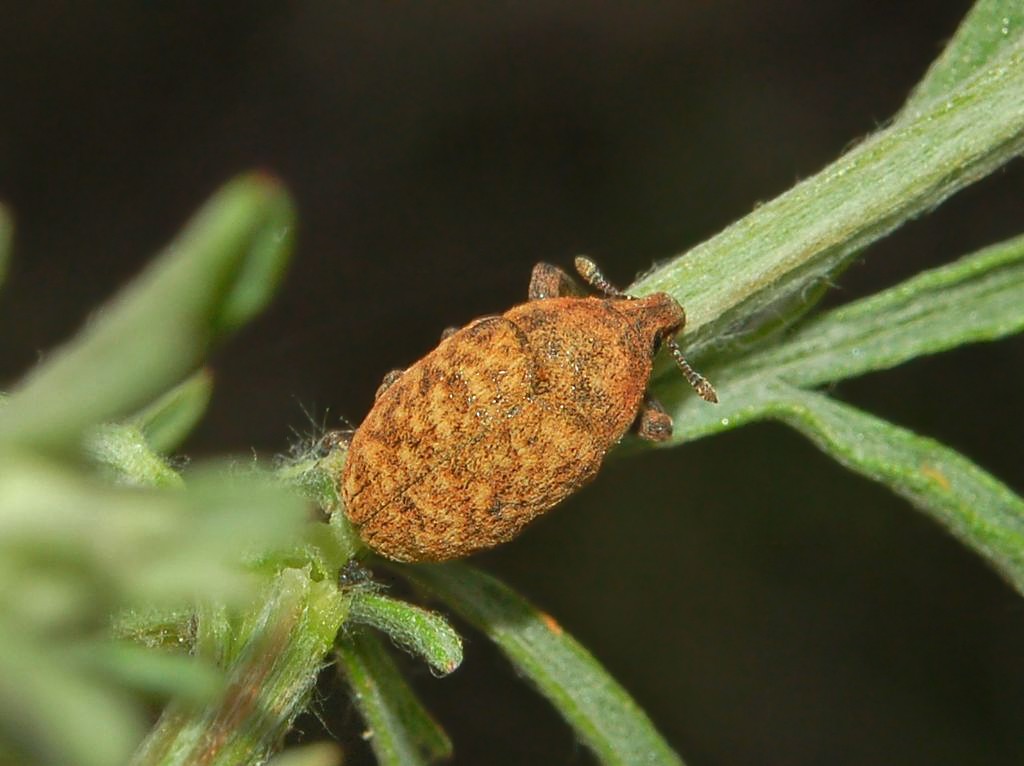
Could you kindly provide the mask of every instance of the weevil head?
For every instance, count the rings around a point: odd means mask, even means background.
[[[712,384],[691,366],[684,356],[674,337],[685,326],[685,312],[679,303],[667,293],[657,293],[643,298],[626,300],[616,308],[632,320],[642,340],[650,350],[653,357],[661,345],[665,345],[687,381],[700,397],[709,402],[718,403],[717,394]]]
[[[639,335],[653,354],[657,351],[663,339],[672,337],[683,329],[686,319],[684,309],[674,298],[666,293],[654,293],[646,297],[624,300],[616,306],[617,310],[630,319]]]

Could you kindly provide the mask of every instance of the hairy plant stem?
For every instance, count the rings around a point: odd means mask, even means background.
[[[311,581],[306,570],[287,569],[277,576],[269,588],[261,606],[236,626],[211,614],[206,629],[200,624],[200,652],[205,648],[227,665],[226,689],[215,703],[195,711],[176,703],[168,708],[137,752],[132,766],[166,766],[192,764],[223,766],[263,762],[280,747],[280,742],[297,715],[306,707],[315,680],[346,613],[349,602],[332,583]]]
[[[767,320],[781,304],[798,301],[854,253],[1015,157],[1024,149],[1024,40],[1019,40],[949,95],[930,102],[925,110],[896,120],[891,126],[867,138],[827,168],[777,198],[761,206],[708,241],[641,278],[630,291],[636,294],[664,291],[673,294],[687,308],[687,348],[699,352],[762,317]]]

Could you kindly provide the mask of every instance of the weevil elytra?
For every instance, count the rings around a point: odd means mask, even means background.
[[[542,262],[533,269],[528,301],[498,316],[485,316],[456,331],[446,332],[439,346],[408,369],[387,374],[371,410],[352,438],[341,480],[341,493],[347,514],[369,547],[385,557],[406,562],[438,561],[465,556],[512,539],[530,522],[593,479],[606,453],[634,423],[640,436],[657,442],[671,435],[672,419],[646,391],[656,351],[665,345],[696,392],[708,402],[718,401],[712,385],[688,364],[673,337],[685,326],[685,310],[665,292],[634,299],[610,285],[590,259],[576,258],[577,271],[601,297],[586,297],[568,273]]]

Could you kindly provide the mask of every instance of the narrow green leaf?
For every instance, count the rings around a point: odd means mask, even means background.
[[[841,307],[807,323],[780,346],[750,356],[732,368],[736,375],[768,373],[799,386],[812,386],[840,380],[871,371],[890,368],[918,356],[935,353],[969,343],[994,340],[1024,330],[1024,235],[962,258],[950,265],[927,271],[883,292]]]
[[[215,703],[197,711],[172,704],[137,751],[131,764],[139,766],[203,763],[207,766],[230,766],[263,762],[281,746],[282,739],[297,715],[306,707],[314,684],[345,615],[347,600],[331,583],[312,581],[303,570],[285,569],[277,576],[264,597],[236,630],[237,651],[223,646],[214,653],[228,659],[226,691]]]
[[[130,486],[151,487],[179,487],[184,485],[180,475],[159,455],[152,450],[142,431],[134,425],[111,424],[93,428],[85,441],[85,448],[90,457],[106,470],[113,482]]]
[[[455,670],[462,662],[462,641],[450,624],[440,615],[399,600],[386,597],[365,589],[354,589],[351,594],[351,603],[349,617],[354,622],[371,626],[386,633],[399,645],[423,658],[437,674],[443,676]]]
[[[361,629],[345,632],[338,641],[337,652],[341,668],[353,693],[353,698],[368,728],[366,734],[380,766],[414,766],[431,763],[452,756],[452,745],[446,734],[426,710],[402,677],[386,650],[377,637]]]
[[[912,115],[919,112],[930,102],[943,96],[982,68],[1002,51],[1019,40],[1024,29],[1024,5],[1018,0],[977,0],[938,59],[933,63],[922,80],[915,88],[904,107],[902,115]]]
[[[179,487],[183,485],[183,479],[159,452],[168,450],[185,437],[201,416],[209,400],[212,385],[210,376],[203,370],[165,394],[139,414],[124,423],[106,424],[91,428],[85,440],[85,452],[105,470],[113,482],[124,485],[144,487]]]
[[[209,370],[202,369],[166,393],[133,418],[133,422],[140,427],[150,447],[157,452],[165,454],[176,448],[189,434],[198,423],[205,411],[212,395],[213,385],[213,377]]]
[[[12,219],[4,205],[0,205],[0,285],[2,285],[6,274],[13,235],[14,228]]]
[[[839,308],[804,326],[785,342],[722,368],[715,380],[723,404],[712,409],[669,388],[666,403],[676,422],[673,444],[771,417],[781,420],[802,431],[848,468],[889,486],[951,530],[953,534],[992,563],[1018,589],[1024,591],[1024,503],[1005,486],[953,450],[797,386],[814,386],[898,364],[918,355],[937,352],[963,343],[994,339],[1024,330],[1024,243],[1024,236],[986,249],[941,268],[926,272],[878,295]]]
[[[961,541],[984,557],[1019,591],[1024,593],[1024,501],[1003,484],[954,450],[822,395],[790,388],[771,410],[771,416],[792,426],[849,469],[885,485],[906,498],[953,533]]]
[[[681,760],[657,732],[646,715],[622,687],[612,679],[593,657],[552,619],[494,578],[464,564],[442,564],[398,568],[402,575],[433,593],[458,614],[483,632],[498,645],[510,660],[552,703],[572,726],[582,741],[595,752],[602,763],[633,766],[637,764],[681,764]]]
[[[721,367],[713,376],[722,404],[712,408],[675,385],[659,385],[658,393],[677,425],[669,444],[675,444],[738,426],[761,417],[760,411],[781,398],[776,380],[807,388],[894,366],[921,355],[935,353],[967,343],[994,340],[1024,330],[1024,237],[1018,237],[962,258],[952,264],[923,273],[885,291],[834,310],[807,323],[781,343]]]
[[[264,305],[272,293],[287,260],[294,221],[290,200],[275,181],[259,175],[244,177],[227,185],[196,215],[168,250],[68,343],[22,380],[0,413],[0,441],[26,443],[54,448],[74,445],[88,426],[120,419],[150,402],[199,366],[210,347]]]
[[[268,762],[268,766],[341,766],[343,759],[341,749],[332,743],[322,742],[313,744],[290,748],[276,756]]]
[[[222,677],[216,668],[198,658],[175,652],[154,649],[123,642],[99,641],[69,648],[68,655],[91,674],[103,677],[122,686],[166,698],[175,697],[192,704],[208,703],[222,688]]]
[[[799,305],[798,297],[814,290],[852,255],[909,219],[931,210],[945,198],[1015,157],[1024,146],[1024,38],[1015,42],[940,102],[867,138],[827,168],[756,210],[682,257],[676,258],[640,279],[631,291],[640,295],[662,290],[675,296],[687,310],[688,322],[683,341],[692,354],[732,344],[773,316],[775,306]]]

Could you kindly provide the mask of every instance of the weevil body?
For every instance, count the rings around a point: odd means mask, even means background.
[[[691,383],[706,400],[715,401],[713,388],[687,365],[671,338],[686,322],[682,307],[664,292],[634,299],[615,291],[587,259],[576,259],[579,270],[605,297],[579,297],[568,275],[544,263],[534,268],[529,301],[500,315],[481,318],[446,336],[435,350],[403,372],[388,374],[372,409],[352,438],[340,486],[347,514],[369,546],[383,556],[400,561],[438,561],[465,556],[512,539],[530,522],[593,479],[606,453],[635,422],[642,437],[659,440],[671,434],[671,418],[645,394],[655,352],[666,340]]]

